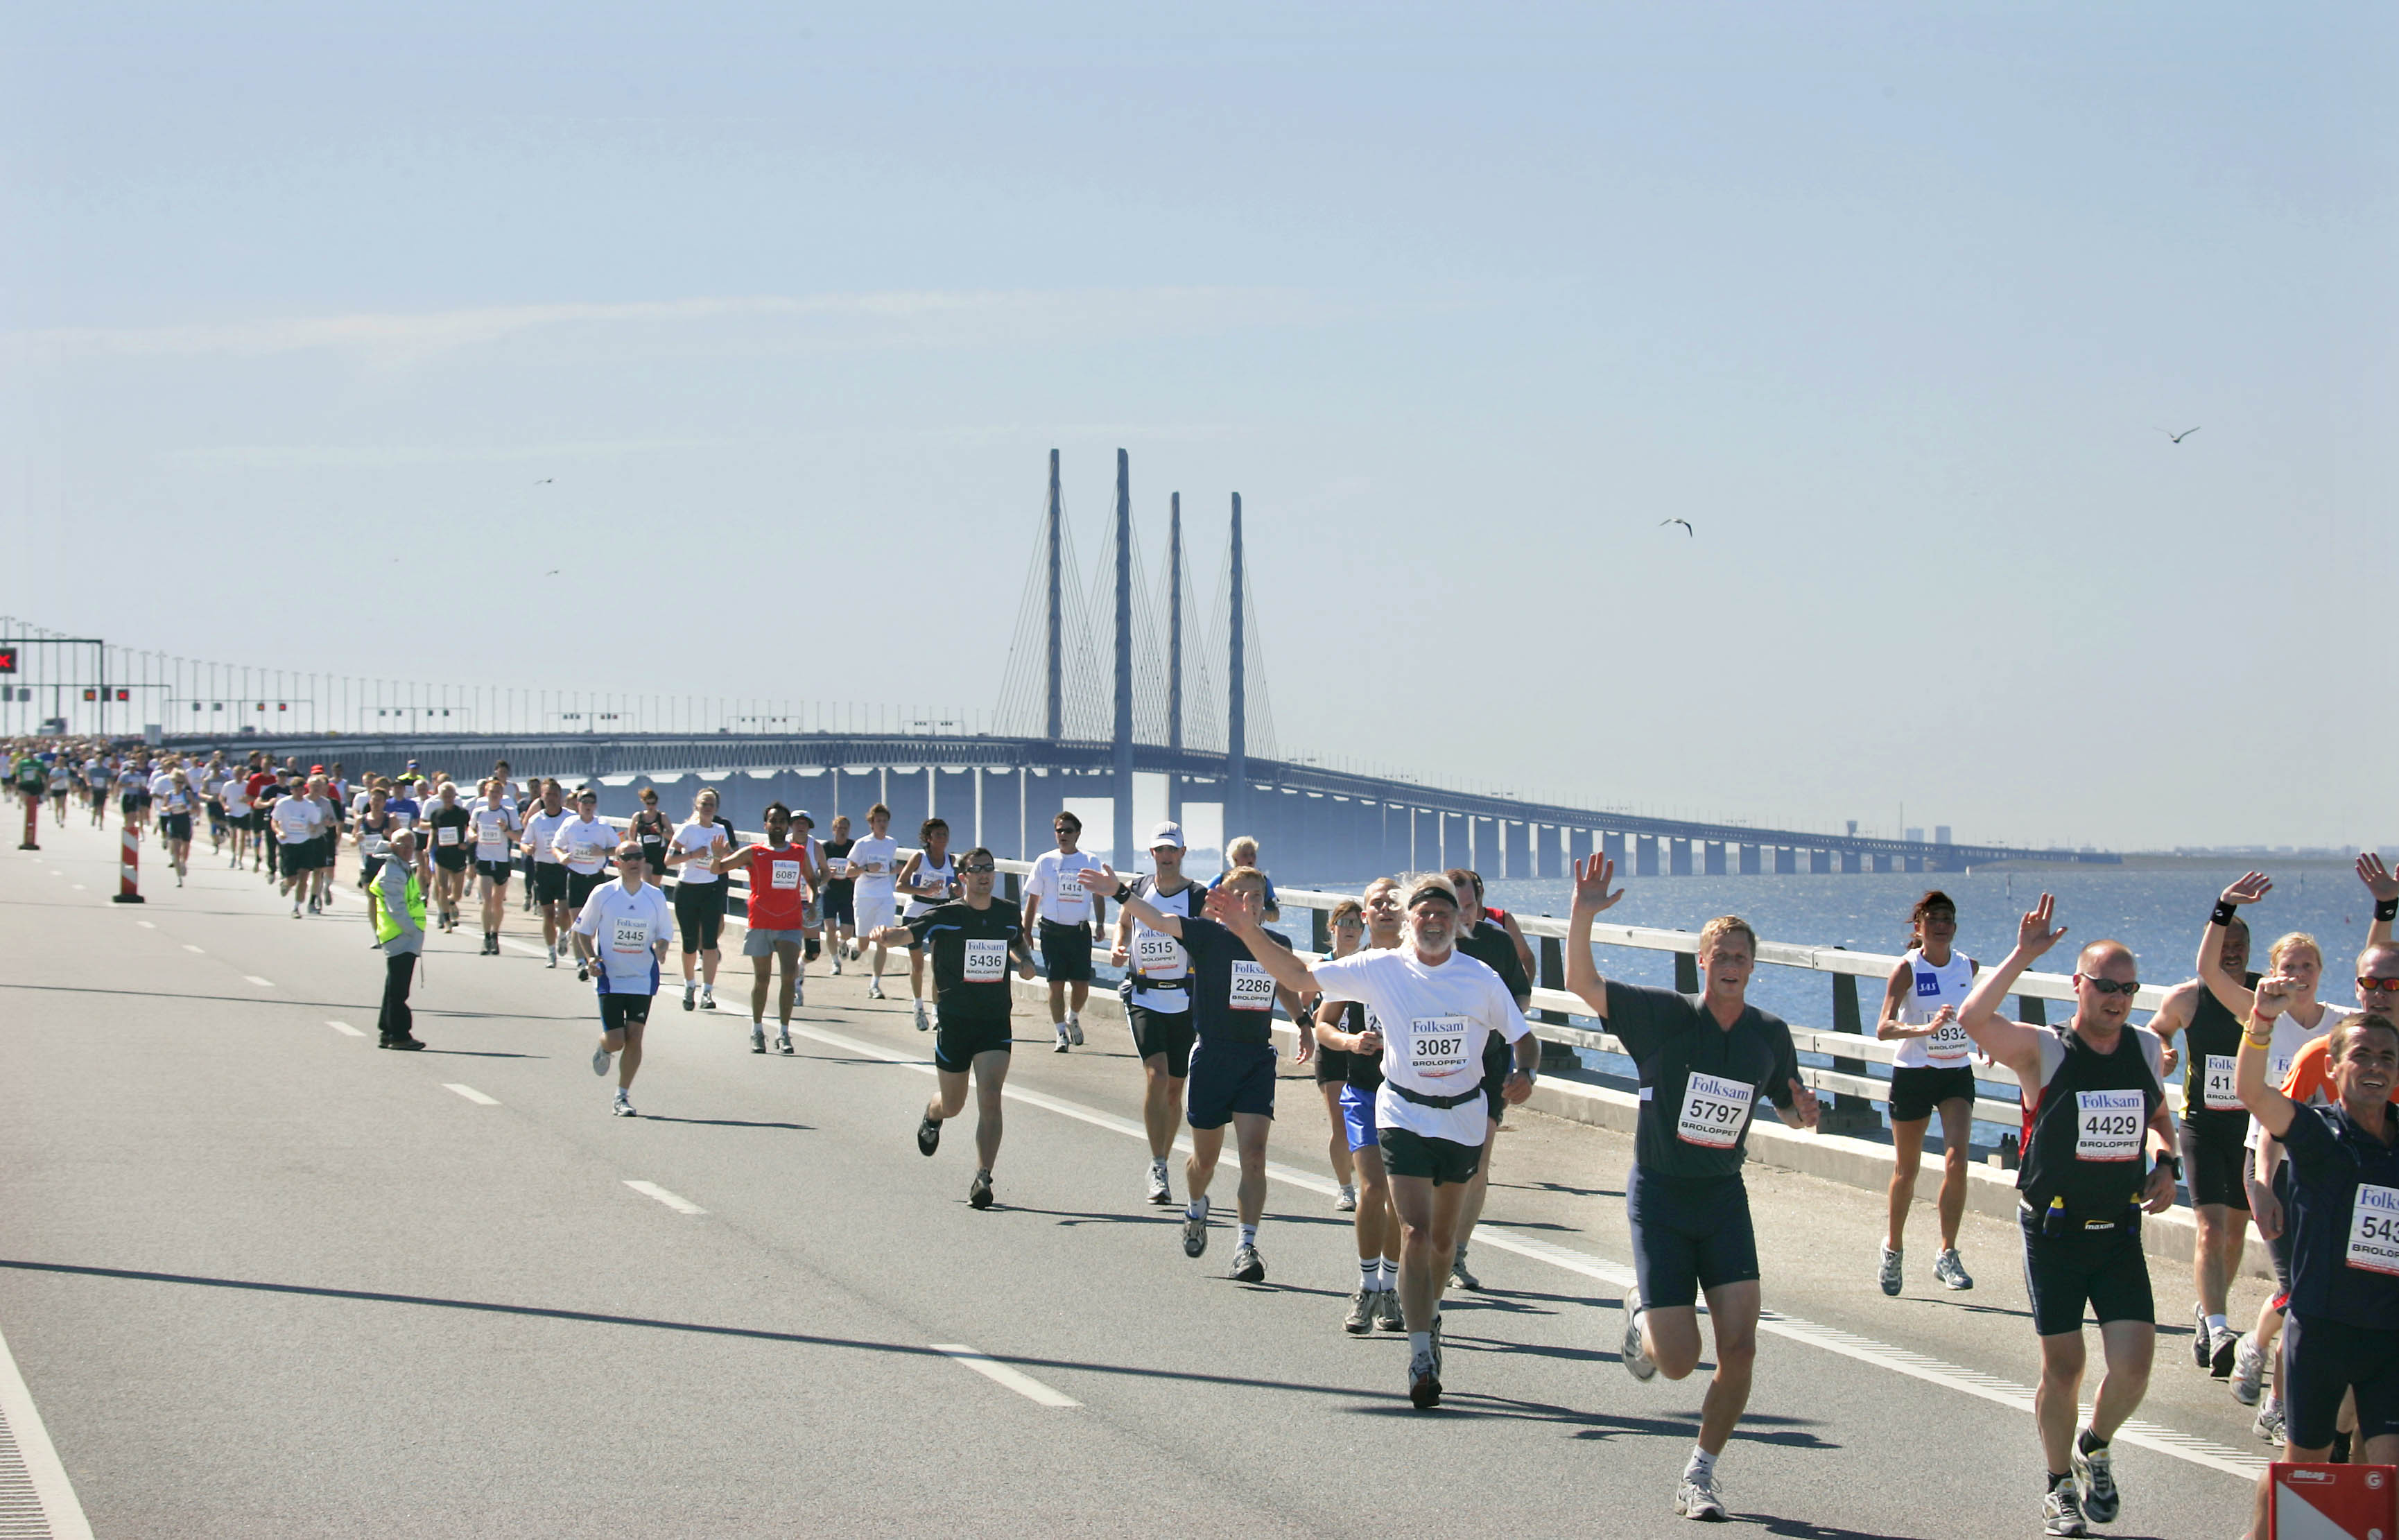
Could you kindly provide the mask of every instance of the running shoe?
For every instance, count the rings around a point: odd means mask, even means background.
[[[2242,1335],[2228,1328],[2214,1333],[2209,1369],[2213,1376],[2218,1379],[2229,1379],[2236,1364]]]
[[[1059,1024],[1055,1030],[1055,1045],[1052,1052],[1064,1053],[1069,1050],[1070,1043],[1068,1033],[1064,1024]]]
[[[1266,1267],[1254,1245],[1239,1246],[1234,1257],[1231,1277],[1233,1280],[1247,1283],[1260,1283],[1266,1278]]]
[[[1938,1253],[1933,1272],[1936,1282],[1953,1290],[1970,1290],[1974,1287],[1972,1278],[1964,1268],[1960,1255],[1955,1248],[1947,1248]]]
[[[1626,1370],[1638,1381],[1647,1382],[1656,1374],[1657,1367],[1644,1346],[1639,1322],[1640,1302],[1637,1286],[1627,1285],[1622,1300],[1623,1325],[1620,1344],[1620,1358]]]
[[[1433,1318],[1430,1333],[1430,1347],[1436,1374],[1443,1368],[1443,1318],[1437,1311]]]
[[[612,1106],[613,1116],[629,1117],[637,1115],[625,1091],[620,1088],[617,1094]]]
[[[763,1054],[767,1050],[763,1027],[754,1027],[750,1036],[751,1051],[754,1054]]]
[[[1431,1410],[1439,1405],[1442,1389],[1436,1366],[1429,1349],[1416,1355],[1412,1361],[1409,1373],[1410,1383],[1409,1396],[1413,1406],[1417,1410]]]
[[[2042,1507],[2043,1534],[2049,1536],[2074,1537],[2087,1536],[2089,1532],[2085,1523],[2079,1497],[2073,1483],[2069,1481],[2053,1488],[2045,1496]]]
[[[838,977],[843,974],[842,957],[840,952],[836,948],[832,960],[832,974]]]
[[[1085,1040],[1078,1015],[1070,1013],[1066,1020],[1065,1026],[1069,1041],[1075,1047],[1084,1046]]]
[[[1687,1470],[1678,1486],[1674,1501],[1674,1513],[1687,1520],[1705,1521],[1723,1521],[1728,1516],[1715,1488],[1713,1469],[1705,1470]]]
[[[779,1053],[787,1056],[794,1055],[795,1050],[788,1033],[779,1033],[776,1042],[776,1047]]]
[[[1880,1249],[1877,1278],[1878,1286],[1887,1296],[1897,1296],[1902,1290],[1902,1268],[1904,1250],[1895,1250],[1886,1246]]]
[[[1149,1167],[1146,1193],[1147,1202],[1157,1206],[1169,1206],[1172,1202],[1166,1166],[1163,1161],[1153,1161]]]
[[[970,1206],[978,1209],[987,1209],[993,1204],[992,1180],[989,1171],[978,1171],[970,1183],[969,1196]]]
[[[717,1004],[713,996],[712,986],[703,986],[700,1001],[700,1008],[711,1011],[718,1009]]]
[[[1354,1212],[1357,1206],[1356,1191],[1353,1184],[1344,1184],[1339,1187],[1335,1199],[1335,1208],[1338,1212]]]
[[[603,1076],[608,1074],[611,1067],[612,1054],[603,1045],[595,1048],[591,1060],[592,1070],[595,1074]]]
[[[879,978],[871,979],[868,993],[868,999],[880,1001],[887,998],[879,981]]]
[[[2079,1493],[2082,1516],[2092,1522],[2104,1524],[2115,1521],[2120,1510],[2121,1497],[2112,1478],[2112,1451],[2106,1443],[2086,1452],[2079,1434],[2070,1455],[2071,1469]]]
[[[1389,1332],[1404,1332],[1405,1327],[1403,1306],[1396,1290],[1384,1290],[1376,1291],[1376,1326],[1382,1331]]]
[[[2286,1440],[2284,1415],[2279,1397],[2266,1398],[2261,1404],[2253,1424],[2252,1431],[2260,1439],[2271,1445],[2282,1446]]]
[[[2212,1359],[2210,1332],[2203,1303],[2194,1303],[2194,1324],[2191,1346],[2195,1365],[2202,1371],[2210,1368]]]
[[[1343,1323],[1346,1331],[1353,1335],[1369,1335],[1375,1328],[1375,1308],[1378,1291],[1362,1289],[1352,1294],[1350,1309]]]
[[[549,946],[546,966],[554,970],[558,966],[558,953],[555,944]]]
[[[697,1003],[697,988],[695,984],[687,982],[684,987],[683,997],[683,1008],[687,1012],[695,1010]]]
[[[1182,1239],[1186,1257],[1197,1258],[1204,1253],[1207,1244],[1206,1217],[1207,1201],[1203,1198],[1199,1201],[1200,1211],[1194,1215],[1187,1210],[1182,1225]]]
[[[1454,1252],[1449,1277],[1450,1287],[1479,1291],[1482,1287],[1479,1278],[1469,1269],[1466,1260],[1466,1248],[1460,1247]]]
[[[921,1033],[928,1031],[930,1024],[924,1002],[920,999],[913,1001],[913,1012],[915,1028]]]
[[[2265,1358],[2255,1343],[2254,1334],[2244,1334],[2239,1340],[2232,1374],[2230,1378],[2230,1387],[2236,1401],[2245,1406],[2257,1405],[2261,1394]]]
[[[916,1132],[916,1141],[920,1154],[929,1157],[937,1152],[941,1136],[941,1123],[927,1114],[920,1116],[919,1128]]]

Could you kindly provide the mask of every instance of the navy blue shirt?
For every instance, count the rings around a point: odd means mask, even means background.
[[[2341,1108],[2300,1106],[2282,1141],[2292,1169],[2293,1277],[2291,1307],[2307,1319],[2324,1318],[2381,1331],[2399,1331],[2399,1273],[2384,1269],[2399,1265],[2399,1147],[2384,1143],[2358,1128]],[[2399,1105],[2392,1105],[2385,1116],[2399,1122]]]
[[[1620,1041],[1636,1062],[1640,1086],[1635,1161],[1643,1169],[1678,1178],[1738,1176],[1745,1155],[1745,1136],[1759,1100],[1787,1108],[1796,1099],[1789,1084],[1799,1075],[1789,1028],[1780,1018],[1748,1005],[1730,1029],[1721,1028],[1700,996],[1607,980],[1606,1030]]]
[[[1273,981],[1244,942],[1220,923],[1196,916],[1180,919],[1182,943],[1190,959],[1191,1022],[1196,1035],[1202,1041],[1239,1042],[1255,1045],[1270,1044],[1275,992]],[[1267,931],[1269,938],[1290,949],[1279,935]]]

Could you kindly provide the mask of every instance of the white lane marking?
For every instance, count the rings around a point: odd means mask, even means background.
[[[141,928],[156,928],[155,923],[144,920],[138,920],[135,922]]]
[[[61,871],[53,869],[49,873],[54,876],[63,877],[66,874]]]
[[[948,1356],[960,1364],[1043,1406],[1065,1409],[1079,1408],[1082,1404],[1037,1380],[966,1345],[933,1344],[931,1349]]]
[[[0,1436],[11,1435],[37,1506],[30,1533],[64,1540],[92,1540],[92,1531],[6,1342],[0,1336]],[[0,1522],[7,1522],[7,1533],[22,1533],[15,1522],[25,1517],[13,1502],[0,1510]]]
[[[245,980],[259,987],[270,989],[276,987],[271,980],[253,975],[243,975]]]
[[[74,891],[88,891],[86,885],[78,884],[74,884],[70,885]]]
[[[1796,1317],[1762,1310],[1759,1326],[1763,1331],[2029,1413],[2034,1400],[2030,1388]],[[2266,1466],[2264,1459],[2152,1423],[2134,1419],[2120,1428],[2117,1439],[2251,1481]],[[1477,1228],[1475,1240],[1621,1289],[1635,1281],[1631,1267],[1541,1239],[1513,1235],[1488,1219]],[[1132,1138],[1147,1139],[1142,1124],[1011,1084],[1003,1096]],[[931,1074],[930,1061],[794,1021],[793,1033]],[[1269,1160],[1268,1177],[1329,1197],[1336,1194],[1335,1182]],[[1177,1139],[1177,1148],[1189,1149],[1188,1135]]]
[[[204,949],[190,943],[183,943],[183,950],[197,954],[204,954]]]
[[[367,1033],[344,1020],[328,1020],[326,1024],[338,1032],[353,1037],[364,1037]]]
[[[443,1087],[476,1105],[495,1106],[499,1104],[497,1101],[468,1086],[446,1082]]]
[[[644,1181],[626,1180],[624,1184],[637,1192],[659,1201],[678,1212],[689,1215],[704,1215],[708,1210],[652,1182]]]

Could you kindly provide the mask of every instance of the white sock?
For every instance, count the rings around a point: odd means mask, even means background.
[[[1687,1466],[1685,1474],[1687,1479],[1712,1473],[1717,1458],[1695,1445]]]
[[[1240,1246],[1246,1247],[1254,1246],[1258,1226],[1251,1223],[1243,1223],[1239,1226]]]
[[[1205,1196],[1190,1199],[1186,1205],[1186,1218],[1204,1221],[1207,1212],[1208,1201]]]
[[[2214,1314],[2206,1317],[2206,1326],[2211,1334],[2220,1334],[2227,1330],[2227,1319],[2224,1314]]]
[[[1152,1170],[1163,1174],[1166,1169],[1167,1161],[1162,1157],[1154,1157],[1150,1164]]]
[[[1412,1358],[1422,1358],[1430,1356],[1430,1333],[1427,1331],[1412,1331],[1408,1333]]]
[[[1396,1259],[1385,1258],[1381,1263],[1381,1289],[1386,1291],[1397,1292],[1399,1287],[1400,1276],[1399,1263]]]
[[[1365,1259],[1360,1263],[1360,1290],[1371,1294],[1381,1290],[1379,1259]]]

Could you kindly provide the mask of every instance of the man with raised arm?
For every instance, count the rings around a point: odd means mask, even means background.
[[[2108,1441],[2139,1405],[2148,1380],[2155,1345],[2154,1299],[2140,1235],[2140,1215],[2171,1207],[2179,1172],[2175,1125],[2162,1085],[2162,1047],[2156,1036],[2129,1023],[2138,985],[2136,959],[2120,941],[2097,940],[2083,948],[2073,975],[2076,1012],[2065,1027],[2037,1026],[2000,1018],[1998,1010],[2025,971],[2066,935],[2066,926],[2052,927],[2055,901],[2046,893],[2020,923],[2017,945],[2002,964],[1980,976],[1959,1018],[1980,1051],[2018,1076],[2026,1111],[2018,1183],[2026,1277],[2042,1358],[2034,1412],[2049,1475],[2042,1517],[2047,1535],[2083,1536],[2086,1521],[2110,1523],[2121,1510]],[[2105,1365],[2090,1425],[2075,1432],[2085,1355],[2081,1321],[2087,1304],[2099,1322]],[[2157,1136],[2156,1162],[2145,1158],[2145,1130]]]
[[[1640,1090],[1634,1162],[1625,1188],[1637,1284],[1625,1299],[1620,1359],[1635,1379],[1684,1379],[1697,1368],[1701,1349],[1696,1305],[1704,1292],[1713,1324],[1716,1366],[1703,1399],[1696,1442],[1675,1493],[1674,1510],[1687,1519],[1718,1520],[1727,1517],[1715,1480],[1716,1464],[1748,1401],[1754,1369],[1761,1294],[1759,1264],[1742,1167],[1748,1127],[1762,1096],[1790,1128],[1815,1128],[1820,1111],[1813,1092],[1802,1084],[1787,1023],[1747,1003],[1744,991],[1755,963],[1756,939],[1749,925],[1734,915],[1710,920],[1701,932],[1698,956],[1703,988],[1698,995],[1605,979],[1591,952],[1593,922],[1624,896],[1611,887],[1615,863],[1602,853],[1576,863],[1576,890],[1565,942],[1567,989],[1580,997],[1637,1063]]]
[[[1268,938],[1249,900],[1225,888],[1207,895],[1205,916],[1226,925],[1277,983],[1297,995],[1319,994],[1322,1004],[1364,1003],[1384,1030],[1361,1033],[1358,1051],[1380,1055],[1385,1075],[1376,1104],[1378,1136],[1403,1234],[1400,1293],[1410,1344],[1410,1400],[1419,1411],[1437,1406],[1442,1390],[1438,1309],[1467,1187],[1482,1155],[1487,1122],[1482,1082],[1484,1041],[1495,1032],[1515,1044],[1515,1067],[1502,1092],[1511,1104],[1525,1101],[1538,1070],[1539,1046],[1496,972],[1453,949],[1459,900],[1446,877],[1431,873],[1408,880],[1408,942],[1395,949],[1362,952],[1309,966]]]

